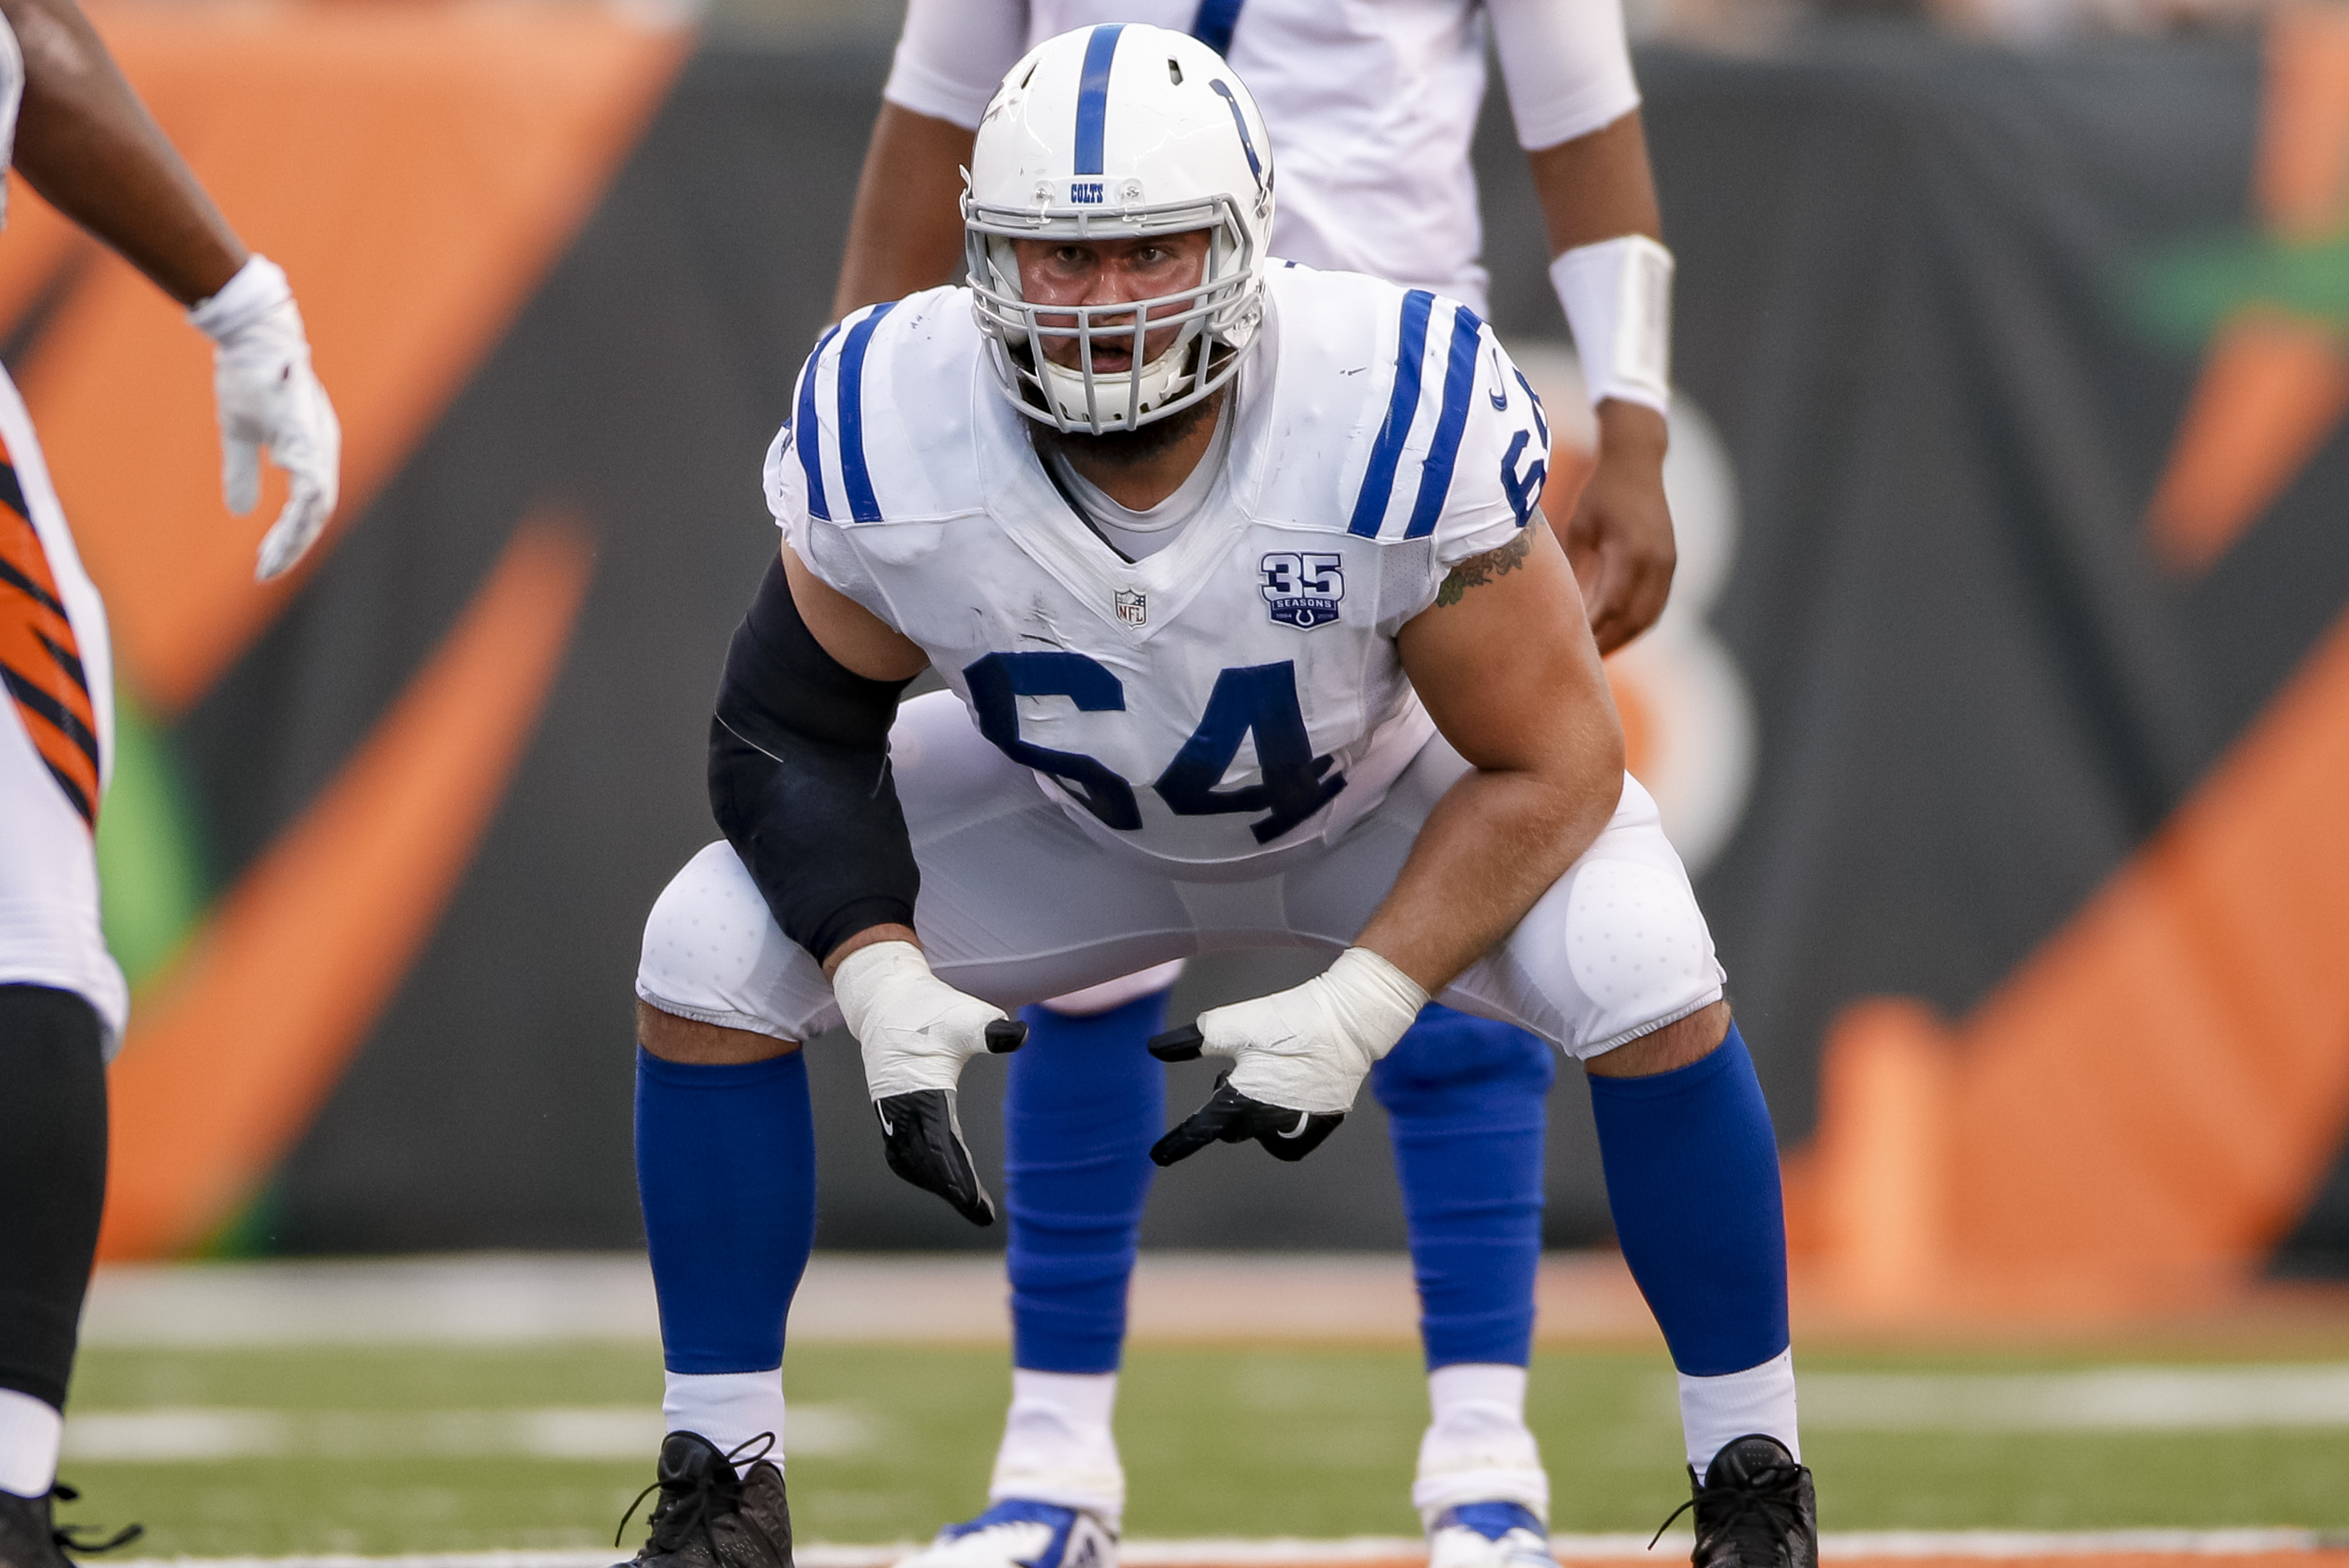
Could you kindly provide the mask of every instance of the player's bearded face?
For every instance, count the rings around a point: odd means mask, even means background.
[[[1096,306],[1163,297],[1199,286],[1204,275],[1210,247],[1210,232],[1205,230],[1123,240],[1019,240],[1016,245],[1022,295],[1032,304]],[[1133,369],[1130,315],[1096,315],[1093,321],[1092,369],[1096,374],[1122,374]],[[1078,317],[1039,311],[1042,352],[1054,363],[1070,369],[1081,369],[1081,348],[1076,337],[1050,336],[1051,328],[1075,329]],[[1182,328],[1179,323],[1147,329],[1143,358],[1145,364],[1166,351]],[[1114,335],[1121,325],[1128,329],[1124,337]]]

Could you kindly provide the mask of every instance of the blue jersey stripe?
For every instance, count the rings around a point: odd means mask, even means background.
[[[1086,45],[1076,111],[1075,131],[1074,174],[1098,174],[1103,172],[1106,95],[1112,59],[1123,24],[1106,24],[1094,26]]]
[[[839,329],[836,324],[825,331],[806,361],[802,373],[793,439],[806,478],[808,509],[812,517],[829,521],[821,456],[821,426],[816,417],[815,385],[823,353]]]
[[[1235,28],[1245,0],[1201,0],[1190,30],[1191,35],[1227,58]]]
[[[875,307],[849,330],[842,349],[836,386],[842,476],[853,519],[859,523],[878,522],[883,518],[864,458],[862,424],[862,369],[869,341],[881,320],[894,308],[894,302]]]
[[[1449,345],[1442,409],[1430,450],[1424,461],[1417,495],[1404,538],[1424,537],[1434,530],[1448,495],[1475,389],[1479,356],[1481,320],[1466,306],[1455,306],[1451,341]]]
[[[1378,535],[1392,494],[1395,474],[1417,410],[1427,328],[1434,296],[1424,289],[1407,292],[1402,306],[1396,374],[1385,419],[1374,445],[1349,527],[1350,534],[1369,538]]]

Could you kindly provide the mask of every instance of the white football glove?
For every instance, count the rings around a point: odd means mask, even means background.
[[[269,580],[291,567],[309,550],[331,516],[338,497],[341,431],[330,401],[315,374],[301,317],[282,268],[255,254],[219,292],[190,311],[190,321],[215,342],[214,387],[223,453],[222,489],[229,511],[241,516],[251,512],[260,500],[260,448],[267,446],[273,462],[289,474],[290,491],[285,505],[261,544],[255,580]]]
[[[1026,1024],[936,979],[919,949],[905,941],[882,941],[856,950],[839,964],[833,978],[835,998],[863,1054],[868,1088],[884,1130],[885,1157],[893,1171],[910,1183],[939,1195],[976,1225],[992,1224],[995,1208],[973,1166],[956,1114],[957,1085],[965,1062],[978,1054],[1009,1054],[1025,1041]]]
[[[1157,1035],[1148,1044],[1153,1054],[1170,1062],[1212,1054],[1234,1060],[1206,1105],[1159,1140],[1151,1152],[1156,1164],[1169,1166],[1215,1141],[1237,1143],[1254,1138],[1277,1158],[1294,1161],[1311,1152],[1340,1125],[1371,1066],[1392,1049],[1429,1000],[1428,993],[1380,955],[1360,947],[1348,949],[1320,975],[1289,990],[1203,1012],[1193,1025]]]

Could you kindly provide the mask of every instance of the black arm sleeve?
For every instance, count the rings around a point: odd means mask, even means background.
[[[822,962],[842,941],[877,924],[912,924],[919,877],[890,768],[886,739],[905,682],[876,681],[858,676],[835,661],[804,625],[777,559],[730,644],[710,732],[709,782],[713,815],[755,882],[781,929]]]

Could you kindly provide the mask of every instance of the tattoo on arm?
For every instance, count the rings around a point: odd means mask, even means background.
[[[1529,530],[1522,530],[1510,544],[1464,561],[1454,567],[1440,586],[1434,601],[1439,607],[1459,602],[1466,591],[1523,566],[1534,542]]]

